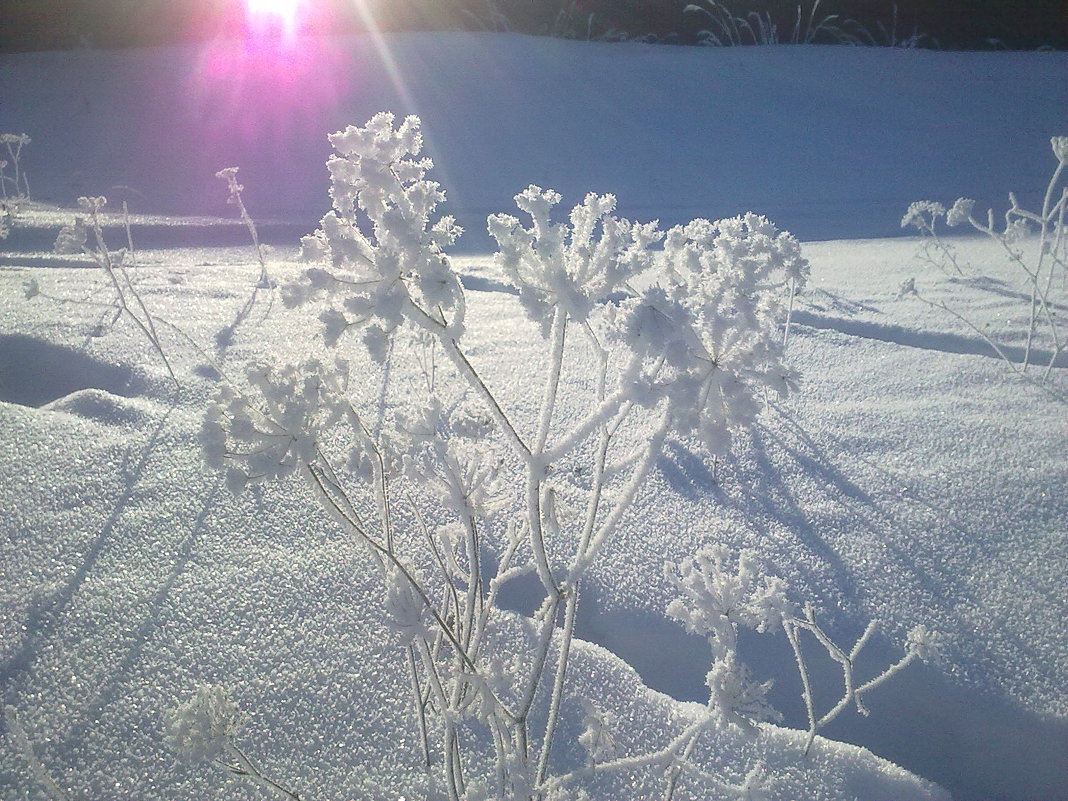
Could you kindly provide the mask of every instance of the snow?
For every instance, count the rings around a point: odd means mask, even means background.
[[[947,53],[808,47],[721,50],[576,43],[507,35],[405,34],[383,38],[321,39],[280,61],[237,45],[10,55],[0,58],[0,130],[31,134],[23,162],[36,200],[71,206],[79,193],[129,200],[139,265],[131,271],[148,307],[198,341],[232,375],[254,360],[297,361],[316,349],[309,321],[255,286],[260,266],[214,172],[236,163],[249,210],[277,249],[268,265],[276,280],[296,277],[295,246],[327,207],[326,134],[385,110],[418,114],[452,213],[466,229],[457,265],[468,291],[471,360],[516,403],[517,420],[536,419],[538,335],[489,267],[486,214],[515,211],[512,196],[533,182],[562,192],[567,207],[589,191],[616,193],[621,215],[670,223],[756,210],[802,238],[813,276],[795,311],[788,358],[804,377],[800,391],[771,406],[715,467],[685,442],[670,446],[624,527],[592,570],[582,601],[573,688],[619,715],[620,745],[637,750],[659,747],[707,699],[708,644],[664,615],[674,592],[662,569],[713,543],[752,550],[798,599],[814,600],[835,637],[852,642],[872,618],[882,622],[868,665],[873,673],[898,657],[906,632],[920,622],[947,635],[946,666],[913,665],[871,695],[869,719],[847,712],[806,757],[799,681],[784,637],[743,636],[742,652],[786,719],[751,742],[725,732],[703,742],[695,757],[704,769],[735,785],[762,759],[773,799],[911,800],[953,798],[1061,800],[1068,782],[1068,495],[1068,413],[1045,393],[1018,380],[969,328],[897,291],[905,278],[998,332],[1019,315],[1018,282],[992,242],[951,240],[986,281],[954,279],[920,262],[916,238],[893,237],[909,201],[969,196],[1000,209],[1010,189],[1033,206],[1053,167],[1048,138],[1068,129],[1068,56],[1056,53]],[[176,391],[142,334],[107,310],[51,298],[111,300],[105,278],[85,260],[45,252],[71,212],[26,205],[0,255],[0,422],[8,435],[0,466],[0,693],[19,714],[40,761],[73,799],[255,798],[254,789],[211,768],[179,764],[164,745],[165,715],[203,683],[224,683],[251,717],[239,739],[268,772],[312,799],[420,797],[419,743],[407,706],[406,674],[383,617],[378,581],[365,553],[333,525],[295,481],[231,497],[216,474],[202,470],[196,432],[219,382],[200,354],[169,328],[162,334],[183,389]],[[45,797],[8,739],[0,750],[0,796]],[[650,798],[658,785],[600,784],[597,799]],[[560,742],[574,742],[583,727],[579,703],[566,703]],[[529,613],[529,588],[513,587],[508,602]],[[713,791],[680,785],[678,797],[719,798]],[[816,674],[833,691],[834,671],[826,664]],[[566,392],[581,392],[582,374],[565,379]],[[25,300],[28,279],[45,294]]]

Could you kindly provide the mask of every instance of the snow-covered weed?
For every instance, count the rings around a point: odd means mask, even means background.
[[[1043,368],[1038,382],[1046,382],[1068,348],[1062,313],[1068,305],[1068,230],[1065,225],[1068,212],[1068,184],[1065,180],[1065,169],[1068,164],[1068,136],[1051,138],[1051,147],[1057,163],[1047,186],[1040,211],[1032,212],[1021,207],[1015,194],[1009,193],[1010,205],[999,228],[992,210],[988,210],[984,221],[974,217],[974,200],[960,198],[948,209],[939,202],[918,201],[911,204],[901,223],[902,227],[916,227],[925,239],[921,252],[923,259],[945,271],[950,265],[959,276],[965,274],[952,245],[940,239],[937,228],[941,219],[950,227],[966,224],[999,244],[1024,281],[1028,306],[1024,331],[1025,343],[1021,359],[1013,359],[995,336],[949,304],[926,298],[916,285],[915,279],[909,279],[902,287],[902,294],[914,296],[925,303],[949,313],[983,338],[1002,359],[1018,373],[1030,379],[1029,368],[1033,365]],[[1037,248],[1027,247],[1037,239]],[[1045,355],[1039,355],[1043,348],[1049,349]],[[1055,392],[1057,399],[1067,400]]]
[[[227,203],[234,205],[238,208],[240,218],[248,230],[253,243],[261,270],[257,288],[268,289],[273,286],[266,268],[266,258],[264,247],[261,243],[255,224],[247,210],[243,198],[243,186],[237,182],[238,167],[230,167],[217,171],[216,177],[226,182],[229,192]]]
[[[105,196],[94,197],[79,197],[78,206],[86,216],[78,216],[72,224],[63,227],[57,237],[54,247],[55,252],[62,254],[88,254],[105,274],[114,293],[113,301],[107,304],[50,297],[55,300],[101,305],[114,311],[113,323],[121,317],[131,320],[148,340],[163,362],[175,386],[179,384],[158,333],[156,323],[162,321],[149,312],[127,269],[135,260],[128,210],[124,201],[123,208],[128,247],[114,253],[108,248],[103,235],[101,215],[107,203]],[[44,296],[37,282],[33,281],[27,288],[27,299],[40,295]]]
[[[28,178],[21,165],[21,149],[32,141],[27,134],[6,134],[0,134],[0,144],[4,144],[8,158],[0,158],[0,239],[5,239],[9,235],[13,219],[21,203],[30,200],[30,192]],[[9,167],[14,171],[12,175],[6,174]]]
[[[915,661],[939,662],[941,636],[921,625],[910,631],[903,656],[870,680],[860,682],[853,671],[857,659],[879,624],[872,620],[849,652],[842,650],[818,624],[814,607],[806,605],[801,610],[787,599],[785,583],[762,572],[753,553],[742,550],[734,568],[732,555],[722,547],[708,548],[667,571],[667,577],[681,593],[667,608],[667,614],[684,624],[689,632],[707,636],[714,660],[705,681],[710,688],[709,710],[722,723],[747,728],[762,720],[780,720],[780,715],[768,705],[765,697],[771,682],[756,683],[737,653],[738,631],[743,628],[765,633],[784,631],[793,651],[802,683],[802,692],[809,723],[806,753],[819,732],[851,704],[865,716],[864,696]],[[842,669],[843,692],[841,698],[823,715],[816,711],[811,678],[799,637],[806,631]]]
[[[532,422],[520,413],[526,398],[490,387],[465,350],[468,296],[445,251],[462,232],[450,217],[436,214],[445,192],[428,175],[419,120],[383,114],[329,136],[336,153],[328,162],[333,208],[303,243],[303,258],[313,263],[299,283],[282,288],[285,305],[317,308],[323,341],[338,359],[249,372],[247,390],[224,389],[204,420],[202,438],[206,462],[226,472],[231,490],[295,473],[342,528],[367,546],[382,579],[384,618],[402,648],[411,685],[413,717],[435,785],[448,801],[564,797],[591,777],[642,769],[665,778],[668,799],[679,780],[719,781],[683,766],[701,734],[726,719],[711,714],[679,732],[661,752],[620,754],[611,711],[587,702],[579,742],[553,746],[569,685],[569,660],[583,576],[630,511],[669,436],[698,440],[712,455],[728,448],[732,432],[754,419],[766,391],[786,393],[793,377],[782,361],[782,300],[787,287],[803,285],[809,271],[796,240],[756,214],[715,222],[699,220],[667,230],[614,217],[614,196],[589,194],[562,223],[553,219],[560,195],[531,185],[514,199],[526,221],[504,213],[490,216],[487,227],[500,248],[493,261],[543,340],[540,401]],[[434,369],[371,410],[358,403],[347,365],[355,347],[383,365],[406,356]],[[502,634],[515,618],[496,603],[502,585],[520,575],[535,575],[543,597],[519,653],[501,652]],[[756,712],[759,700],[736,682],[736,670],[724,672],[720,695],[750,698],[737,714]],[[571,395],[564,415],[561,384],[570,379],[584,381],[590,391]],[[770,621],[785,614],[770,599],[761,612]],[[587,758],[577,766],[570,754],[579,751]]]
[[[193,763],[208,762],[224,769],[233,775],[243,777],[263,788],[273,795],[291,801],[300,801],[297,794],[264,774],[236,743],[234,738],[244,726],[244,716],[222,687],[202,684],[197,689],[193,698],[175,708],[171,714],[166,738],[171,749],[184,760]]]
[[[23,200],[30,201],[30,189],[27,175],[21,164],[21,154],[22,148],[30,144],[32,140],[26,133],[17,134],[5,133],[0,135],[0,144],[4,145],[9,159],[0,159],[0,195],[5,203],[5,207]],[[13,175],[8,175],[6,171],[10,167]]]

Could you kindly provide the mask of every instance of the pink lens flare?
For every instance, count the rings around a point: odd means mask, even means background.
[[[305,0],[246,0],[247,17],[251,31],[264,32],[277,31],[287,36],[291,36],[296,32],[302,8],[305,4]]]

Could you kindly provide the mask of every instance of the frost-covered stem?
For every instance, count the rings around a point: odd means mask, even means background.
[[[680,758],[677,758],[674,765],[667,772],[667,784],[665,788],[664,801],[672,801],[679,778],[683,770],[683,766],[687,763],[703,730],[699,730],[693,733],[693,734],[682,753]]]
[[[460,801],[465,793],[461,767],[459,761],[459,748],[458,735],[456,723],[446,711],[446,718],[444,736],[444,763],[446,783],[446,789],[449,796],[449,801]]]
[[[793,310],[796,293],[796,280],[791,277],[789,284],[789,298],[787,312],[784,329],[783,344],[784,351],[788,344]]]
[[[545,779],[564,686],[580,593],[581,573],[574,571],[574,564],[569,572],[569,581],[560,649],[543,746],[539,761],[537,783],[541,784]],[[600,438],[594,459],[593,478],[582,534],[575,556],[575,562],[587,551],[594,531],[602,493],[605,464],[611,436],[606,425],[602,420]],[[601,356],[597,387],[597,399],[603,402],[605,393],[607,370],[607,356],[600,347],[591,331],[586,330],[594,346]]]
[[[130,279],[129,271],[123,266],[121,272],[128,288],[135,299],[145,319],[146,324],[151,334],[151,339],[166,361],[155,327],[152,315],[148,311]],[[123,210],[125,231],[127,236],[128,252],[131,262],[136,262],[127,202],[123,201],[122,206]],[[94,232],[99,246],[103,246],[102,232],[98,233]],[[95,228],[99,228],[95,211],[93,215]]]
[[[490,390],[467,359],[455,339],[445,334],[442,326],[436,323],[425,312],[421,315],[434,326],[430,329],[439,335],[439,339],[445,352],[458,369],[461,375],[485,401],[492,415],[504,432],[506,437],[514,446],[523,460],[529,465],[532,461],[532,452],[518,433]]]
[[[576,556],[580,557],[588,551],[596,526],[596,522],[602,498],[603,486],[608,450],[612,436],[607,426],[603,426],[594,460],[592,483],[585,521],[579,546],[576,552]],[[579,578],[571,568],[569,572],[569,580],[577,582]]]
[[[809,722],[808,736],[806,740],[805,755],[807,755],[814,739],[817,729],[811,683],[807,667],[800,644],[796,625],[791,621],[784,621],[784,630],[793,650],[796,662],[802,682],[802,689],[803,697]]]
[[[570,648],[574,630],[577,606],[579,599],[579,586],[577,582],[566,590],[565,615],[549,709],[537,771],[536,783],[540,785],[544,780],[546,775],[554,736],[558,720],[569,659]]]
[[[887,668],[883,673],[858,687],[854,691],[855,700],[859,708],[861,704],[861,696],[870,690],[882,684],[908,666],[918,658],[916,653],[910,651],[901,659],[896,663]]]
[[[1040,263],[1048,255],[1052,263],[1049,266],[1043,297],[1043,308],[1045,309],[1053,340],[1053,353],[1043,376],[1044,380],[1048,377],[1061,350],[1060,336],[1050,308],[1050,298],[1055,270],[1058,260],[1057,254],[1063,243],[1065,214],[1065,208],[1068,203],[1068,186],[1062,191],[1062,195],[1056,206],[1050,208],[1051,197],[1054,184],[1064,166],[1060,164],[1049,187],[1044,205],[1040,244]],[[1054,226],[1055,233],[1054,243],[1049,243],[1050,223],[1055,212],[1058,218]]]
[[[442,714],[448,709],[448,699],[432,653],[429,645],[424,638],[419,640],[419,654],[424,667],[424,671],[428,677],[428,686]]]
[[[878,621],[870,621],[848,654],[832,641],[815,620],[815,613],[811,606],[805,606],[805,618],[792,618],[782,622],[795,656],[803,686],[803,695],[809,720],[809,728],[804,752],[807,757],[818,731],[830,723],[849,705],[853,704],[861,715],[867,715],[868,711],[863,702],[862,696],[894,676],[918,658],[916,651],[911,649],[900,659],[871,680],[858,686],[854,678],[854,664],[878,626]],[[842,667],[843,694],[836,704],[820,718],[816,718],[810,680],[798,637],[798,630],[808,630],[824,648],[829,656]]]
[[[554,594],[545,598],[544,616],[538,638],[538,645],[535,651],[535,663],[532,668],[526,689],[520,702],[516,716],[517,720],[522,723],[523,733],[523,748],[519,753],[526,754],[526,721],[540,683],[549,652],[551,641],[555,628],[556,617],[560,598],[559,594]]]
[[[220,170],[216,176],[227,181],[230,197],[230,201],[238,207],[240,218],[248,230],[254,246],[261,269],[261,275],[258,282],[258,288],[270,289],[272,285],[266,267],[266,261],[255,224],[248,212],[243,201],[242,187],[236,180],[237,167]]]
[[[16,199],[20,191],[19,182],[21,176],[25,189],[25,199],[30,201],[30,191],[27,178],[26,173],[21,171],[20,157],[23,144],[30,141],[28,136],[24,134],[15,136],[5,136],[5,142],[8,152],[11,157],[14,174],[13,182],[15,187]],[[16,142],[16,148],[12,148],[12,141]],[[5,187],[4,198],[7,198]]]
[[[684,752],[692,740],[698,736],[711,725],[711,718],[706,716],[690,725],[666,746],[660,750],[636,756],[623,757],[605,762],[599,762],[546,782],[539,790],[543,792],[554,790],[567,784],[605,774],[629,772],[651,767],[655,767],[677,762],[680,752]]]
[[[441,615],[421,584],[391,549],[377,541],[337,503],[324,484],[322,475],[310,465],[302,465],[301,471],[323,507],[339,522],[346,528],[357,535],[373,552],[382,557],[401,573],[419,597],[441,631],[449,641],[468,668],[477,673],[476,666],[451,628]],[[502,704],[502,709],[507,710]]]
[[[125,279],[133,296],[146,319],[142,321],[129,306],[121,285],[116,275],[116,268],[106,245],[96,209],[90,211],[91,226],[96,244],[96,256],[98,263],[104,270],[117,294],[117,300],[121,309],[138,327],[158,352],[175,386],[181,388],[155,331],[151,315],[143,303],[140,296],[133,287],[128,275],[124,270]]]
[[[628,397],[629,388],[618,390],[600,402],[596,408],[581,422],[560,440],[544,453],[544,463],[550,464],[558,460],[590,436],[609,418],[616,413]]]
[[[948,313],[966,326],[985,341],[1008,366],[1019,376],[1036,387],[1044,391],[1052,398],[1058,402],[1068,404],[1068,397],[1063,397],[1044,384],[1031,378],[1026,372],[1022,371],[988,335],[969,320],[943,302],[938,302],[930,300],[916,292],[912,292],[920,301],[934,308],[940,309]]]
[[[1024,375],[1030,365],[1030,357],[1039,316],[1044,313],[1056,339],[1056,328],[1048,303],[1048,297],[1042,295],[1039,289],[1039,284],[1044,254],[1040,246],[1039,260],[1035,270],[1031,270],[1023,257],[1022,252],[1013,248],[1005,236],[1014,216],[1033,220],[1043,227],[1043,241],[1045,228],[1049,222],[1019,208],[1014,194],[1009,193],[1013,205],[1006,213],[1006,233],[998,234],[994,227],[992,212],[988,214],[988,220],[986,226],[969,216],[969,222],[977,230],[985,234],[1000,244],[1011,261],[1017,264],[1027,277],[1031,286],[1030,304],[1031,308],[1022,370],[1017,371]]]
[[[550,335],[551,347],[549,364],[550,368],[544,392],[539,419],[538,430],[533,453],[542,455],[551,426],[562,368],[563,354],[568,318],[567,312],[558,306],[555,311]]]
[[[449,568],[412,497],[408,494],[407,499],[413,515],[425,538],[437,564],[441,572],[445,590],[448,594],[454,608],[458,610],[460,606],[459,596]],[[448,600],[444,600],[442,605],[447,607]]]
[[[542,400],[536,437],[532,457],[527,467],[527,517],[532,549],[539,578],[546,591],[551,594],[559,592],[550,568],[544,541],[542,498],[542,480],[551,462],[544,460],[544,449],[551,426],[560,379],[567,324],[567,312],[557,306],[552,324],[550,338],[549,374],[547,378]]]
[[[236,775],[246,776],[262,786],[274,791],[282,797],[291,801],[300,801],[299,796],[279,783],[264,775],[251,761],[233,742],[229,740],[228,745],[237,760],[236,765],[216,760],[220,765]]]
[[[490,724],[491,732],[493,737],[495,756],[495,781],[497,798],[505,798],[506,775],[504,766],[507,754],[507,748],[506,739],[501,729],[500,721],[494,716]]]
[[[415,656],[415,647],[412,643],[406,647],[407,652],[410,675],[412,697],[418,721],[419,733],[423,748],[425,767],[429,768],[432,764],[430,752],[426,718],[426,706],[423,693],[419,681]]]
[[[1048,220],[1051,216],[1051,212],[1054,194],[1056,186],[1065,168],[1065,162],[1058,160],[1058,164],[1054,171],[1044,196],[1042,217]],[[1064,191],[1068,192],[1068,188]]]
[[[391,512],[384,459],[380,450],[369,433],[363,428],[361,423],[361,433],[372,455],[372,470],[380,522],[386,545],[387,550],[392,554],[395,548],[394,544]]]
[[[657,428],[651,436],[640,463],[616,500],[614,508],[600,528],[596,531],[584,553],[577,556],[569,573],[569,581],[583,574],[598,552],[606,539],[613,533],[623,516],[629,509],[638,491],[641,487],[661,450],[671,424],[671,411],[665,411]]]
[[[626,368],[622,372],[620,379],[620,388],[607,398],[603,397],[593,411],[543,455],[546,464],[552,464],[590,436],[625,405],[630,394],[630,382],[640,371],[642,360],[640,355],[634,354]],[[663,359],[659,359],[652,371],[652,375],[656,375],[662,367]],[[602,365],[602,372],[607,370],[606,365]],[[626,415],[617,416],[617,421]],[[603,389],[598,393],[603,395]]]
[[[487,597],[480,611],[474,640],[476,650],[481,643],[488,621],[490,613],[495,607],[497,594],[500,587],[508,580],[527,572],[526,567],[510,568],[511,562],[521,543],[521,539],[517,537],[512,537],[507,548],[498,563],[496,576],[490,580]]]
[[[469,513],[464,520],[468,566],[469,571],[463,637],[465,648],[470,649],[475,627],[475,622],[482,593],[481,567],[480,563],[478,535],[474,519]]]
[[[541,480],[539,475],[531,466],[528,470],[526,501],[527,505],[527,520],[530,537],[530,542],[539,579],[547,593],[551,595],[559,594],[559,590],[553,578],[544,542],[544,532],[542,522],[541,493]]]

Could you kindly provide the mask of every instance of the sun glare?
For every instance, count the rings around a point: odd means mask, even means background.
[[[304,0],[245,0],[250,20],[270,24],[279,25],[285,32],[292,32],[295,27],[298,10]]]

